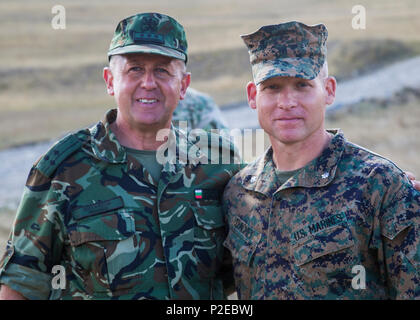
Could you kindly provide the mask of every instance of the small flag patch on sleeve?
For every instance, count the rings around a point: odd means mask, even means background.
[[[203,193],[202,189],[196,189],[195,192],[195,199],[202,199],[203,197]]]

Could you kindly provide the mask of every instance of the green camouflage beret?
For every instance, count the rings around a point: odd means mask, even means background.
[[[280,76],[313,79],[318,75],[326,59],[327,50],[326,46],[326,42],[328,34],[327,29],[322,23],[314,26],[309,26],[299,22],[294,21],[286,23],[264,26],[257,31],[251,34],[241,36],[248,48],[254,81],[256,85],[270,78]]]
[[[109,48],[108,57],[109,59],[112,55],[132,53],[145,53],[158,54],[182,60],[187,62],[187,44],[185,32],[183,26],[178,23],[175,19],[166,15],[158,13],[140,13],[124,19],[118,24]]]

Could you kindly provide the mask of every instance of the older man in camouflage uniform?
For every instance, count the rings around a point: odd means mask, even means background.
[[[335,79],[327,76],[326,53],[327,30],[324,25],[308,26],[298,22],[289,22],[284,24],[265,26],[254,33],[242,37],[249,50],[254,80],[247,87],[249,105],[257,110],[261,126],[269,135],[272,145],[261,157],[234,176],[225,189],[224,198],[230,230],[225,245],[233,255],[235,280],[239,299],[420,299],[420,282],[419,273],[420,253],[419,232],[420,195],[398,167],[387,159],[346,140],[340,130],[324,130],[325,107],[334,101],[336,84]]]
[[[211,151],[195,158],[188,157],[194,145],[186,134],[171,127],[172,114],[180,99],[184,98],[191,76],[184,70],[187,59],[187,44],[183,27],[172,18],[158,13],[147,13],[129,17],[119,23],[109,49],[110,67],[103,70],[108,92],[115,97],[118,109],[110,110],[103,121],[92,127],[67,136],[51,148],[33,167],[30,173],[5,255],[0,264],[1,298],[51,299],[53,271],[56,265],[65,269],[66,283],[60,295],[54,290],[54,296],[66,299],[221,299],[225,297],[222,284],[223,241],[226,235],[220,204],[220,199],[224,186],[238,169],[238,165],[219,165],[221,159],[211,158],[215,153],[233,155],[231,145],[220,138]],[[166,140],[156,138],[161,129],[169,130]],[[158,153],[163,147],[166,162],[158,162]]]

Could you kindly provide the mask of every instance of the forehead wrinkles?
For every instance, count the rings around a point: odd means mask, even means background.
[[[154,57],[150,56],[136,56],[132,57],[128,56],[126,57],[125,58],[125,64],[132,64],[143,65],[151,63],[152,65],[169,66],[173,65],[172,60],[172,59],[167,58],[158,56]]]
[[[140,56],[128,56],[122,57],[125,59],[125,63],[123,65],[122,70],[126,66],[135,65],[144,66],[148,63],[152,63],[152,67],[164,67],[168,69],[171,73],[178,74],[181,78],[184,73],[184,63],[180,60],[158,55],[146,55]]]

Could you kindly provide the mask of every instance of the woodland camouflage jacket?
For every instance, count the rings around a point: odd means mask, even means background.
[[[120,145],[109,127],[116,117],[116,110],[111,110],[104,121],[92,127],[67,136],[51,148],[33,167],[29,175],[5,255],[0,263],[0,281],[31,299],[51,299],[52,267],[58,265],[65,267],[66,285],[60,296],[65,299],[224,299],[222,283],[222,264],[225,252],[222,243],[226,234],[220,200],[225,185],[239,169],[239,164],[225,164],[169,163],[165,164],[159,181],[155,181],[136,159],[127,155],[124,147]],[[228,153],[233,151],[231,144],[221,139],[216,148],[229,148]],[[187,139],[181,131],[173,130],[176,142]],[[191,148],[191,142],[183,142]]]

